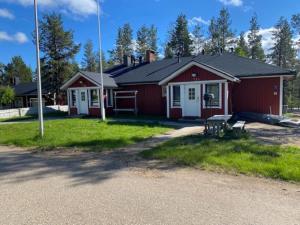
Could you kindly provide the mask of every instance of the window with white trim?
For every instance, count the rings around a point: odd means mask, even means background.
[[[71,97],[70,101],[71,99],[71,105],[72,107],[76,107],[76,98],[77,100],[76,94],[76,90],[71,90],[71,94],[70,99]]]
[[[106,95],[107,99],[106,97],[107,103],[107,107],[112,107],[113,105],[113,90],[111,89],[106,89],[107,97]]]
[[[180,107],[181,105],[181,89],[179,85],[174,85],[176,86],[172,86],[172,107]]]
[[[90,92],[90,101],[91,107],[94,107],[99,106],[99,93],[97,89],[91,89]]]
[[[211,83],[209,84],[205,84],[205,93],[208,94],[213,94],[214,96],[214,97],[211,102],[206,103],[206,107],[221,107],[220,90],[221,92],[220,87],[221,85],[218,83]]]

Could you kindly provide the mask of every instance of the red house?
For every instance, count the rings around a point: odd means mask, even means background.
[[[258,61],[238,56],[232,53],[226,53],[214,55],[205,55],[159,60],[155,61],[155,54],[151,51],[147,51],[145,62],[139,59],[139,63],[129,57],[124,57],[124,64],[116,66],[106,71],[104,75],[105,105],[108,114],[121,111],[132,111],[144,115],[158,115],[176,119],[184,117],[202,118],[203,119],[213,115],[222,114],[229,114],[241,112],[252,112],[278,115],[282,115],[283,95],[283,81],[295,77],[295,72]],[[70,114],[87,114],[100,117],[99,97],[100,77],[98,73],[79,72],[61,88],[67,90],[70,109]],[[207,94],[211,94],[212,99],[208,102],[203,97]]]

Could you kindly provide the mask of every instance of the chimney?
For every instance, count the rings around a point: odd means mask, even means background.
[[[132,56],[124,55],[123,58],[123,64],[126,66],[130,66],[131,64],[131,60],[132,62],[131,57]]]
[[[146,53],[146,57],[145,61],[149,63],[151,63],[155,61],[156,61],[156,56],[155,51],[151,50],[147,50]]]

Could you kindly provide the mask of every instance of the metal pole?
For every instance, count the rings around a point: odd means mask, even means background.
[[[104,91],[103,74],[102,56],[102,50],[101,33],[101,29],[100,12],[100,4],[99,0],[97,0],[97,8],[98,22],[98,26],[99,50],[99,66],[101,81],[100,95],[101,99],[101,110],[102,120],[105,121],[106,119],[104,103]]]
[[[43,113],[42,96],[41,77],[40,61],[39,44],[39,38],[38,21],[37,2],[37,0],[34,0],[34,5],[35,23],[35,29],[36,47],[36,52],[37,70],[37,81],[38,99],[38,108],[39,126],[40,136],[43,137],[44,135],[44,130]]]

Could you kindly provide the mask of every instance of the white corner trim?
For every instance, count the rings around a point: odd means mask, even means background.
[[[170,86],[168,86],[170,85],[166,86],[167,90],[166,96],[167,106],[167,118],[170,118],[170,95],[169,97],[170,93]]]
[[[281,76],[280,79],[280,92],[279,107],[279,115],[282,116],[283,114],[283,76]]]
[[[196,66],[200,68],[204,69],[217,75],[227,80],[234,81],[232,82],[237,82],[241,81],[237,78],[225,72],[217,70],[199,63],[193,61],[191,62],[179,69],[169,76],[163,80],[159,82],[159,85],[163,85],[165,84],[179,75],[183,72],[192,67],[192,66]]]
[[[228,86],[228,82],[225,83],[224,99],[225,97],[224,101],[225,109],[224,108],[225,115],[228,115],[228,103],[229,95]]]

